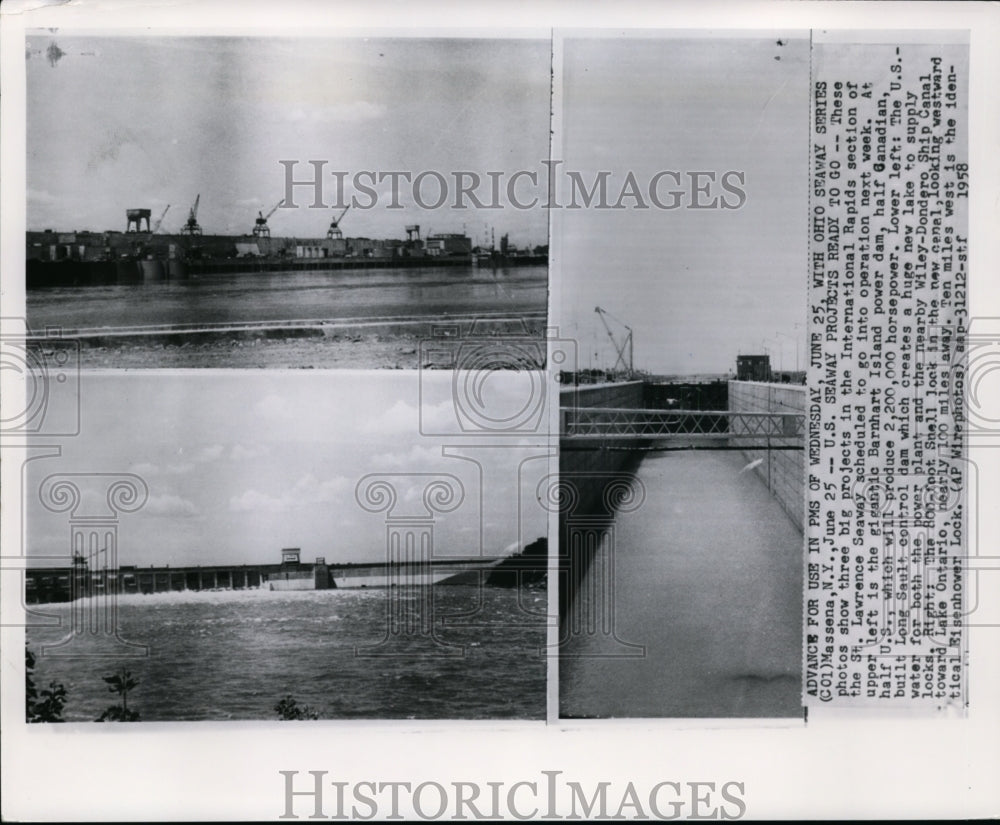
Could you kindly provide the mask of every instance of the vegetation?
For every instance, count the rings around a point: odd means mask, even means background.
[[[508,588],[520,587],[544,583],[546,579],[548,564],[547,538],[542,537],[526,546],[522,552],[513,554],[493,567],[486,581],[487,585]]]
[[[291,695],[287,695],[275,705],[274,709],[278,715],[279,720],[315,720],[319,718],[319,713],[309,706],[299,706],[296,700]]]
[[[111,721],[131,722],[140,720],[140,714],[136,711],[129,709],[127,703],[128,693],[138,685],[138,679],[134,678],[128,669],[122,666],[116,675],[102,677],[109,686],[108,691],[120,695],[120,704],[112,705],[107,708],[96,721],[102,722]]]
[[[25,650],[26,706],[26,719],[28,723],[45,722],[63,722],[62,714],[67,697],[66,690],[63,684],[54,681],[50,682],[48,687],[39,692],[34,682],[35,655],[26,645]]]

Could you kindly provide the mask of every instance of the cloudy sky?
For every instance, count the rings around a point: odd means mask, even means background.
[[[608,336],[593,309],[597,304],[634,329],[635,366],[656,372],[679,373],[723,372],[734,369],[737,353],[759,353],[765,338],[775,366],[794,367],[795,346],[786,336],[798,336],[802,353],[806,312],[809,41],[804,33],[773,33],[751,40],[720,36],[673,39],[668,37],[568,38],[562,42],[562,156],[568,169],[610,171],[609,197],[615,200],[629,170],[642,185],[659,171],[744,171],[746,204],[735,210],[586,209],[553,211],[553,232],[561,234],[558,267],[562,298],[554,307],[561,333],[578,339],[582,366],[610,367],[615,361]],[[667,178],[662,191],[675,188]],[[716,187],[706,201],[721,193]]]
[[[73,36],[61,31],[27,37],[28,143],[28,229],[125,229],[125,208],[149,207],[156,217],[171,204],[163,229],[176,232],[200,192],[199,222],[206,232],[248,234],[259,209],[267,211],[284,198],[285,172],[278,160],[298,160],[296,178],[310,178],[309,160],[328,160],[326,170],[348,171],[348,180],[359,170],[450,173],[531,170],[548,157],[550,93],[550,45],[547,40],[369,39],[126,36],[114,37]],[[342,226],[348,236],[403,238],[405,224],[419,223],[425,232],[466,232],[479,241],[486,221],[517,243],[545,243],[548,219],[542,210],[419,209],[404,182],[399,200],[403,210],[386,210],[387,196],[372,210],[352,210]],[[298,209],[279,210],[269,222],[275,235],[324,236],[332,213],[307,209],[307,189],[295,190]],[[437,198],[436,185],[429,180],[422,191],[425,203]],[[323,201],[334,202],[333,176]],[[388,195],[390,184],[386,180],[379,190]]]
[[[323,555],[329,561],[375,561],[385,559],[385,514],[364,511],[354,497],[359,479],[374,472],[394,474],[400,516],[420,511],[420,494],[429,472],[455,475],[465,495],[461,506],[435,520],[436,553],[447,555],[501,555],[515,543],[546,535],[546,514],[537,502],[537,486],[548,471],[545,441],[528,435],[496,438],[464,436],[456,417],[451,373],[441,371],[425,377],[422,388],[417,373],[215,372],[188,373],[85,373],[81,383],[81,436],[64,441],[62,456],[30,462],[26,486],[28,555],[67,554],[68,515],[48,512],[36,495],[45,478],[58,473],[135,473],[147,482],[150,499],[139,512],[121,515],[119,563],[176,565],[274,562],[283,547],[301,547],[304,561]],[[523,375],[494,373],[481,385],[484,414],[495,420],[518,414],[532,388]],[[85,509],[103,496],[101,482],[82,481]],[[453,445],[454,457],[441,455],[444,444]],[[68,400],[54,393],[52,404]]]

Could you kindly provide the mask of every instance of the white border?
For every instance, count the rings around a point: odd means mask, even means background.
[[[342,780],[539,781],[541,770],[559,770],[583,784],[607,781],[647,788],[661,781],[743,781],[750,817],[991,816],[1000,811],[1000,714],[999,630],[971,632],[970,712],[968,720],[857,719],[792,728],[697,727],[652,721],[579,726],[530,723],[397,724],[265,723],[252,725],[144,724],[139,731],[111,726],[18,726],[24,696],[16,678],[24,634],[3,628],[3,707],[2,768],[3,816],[7,819],[65,820],[274,819],[283,811],[280,770],[324,770]],[[120,26],[185,29],[219,26],[233,33],[232,23],[264,33],[295,33],[315,17],[330,15],[337,25],[310,27],[310,34],[386,33],[381,23],[397,27],[396,33],[467,35],[512,26],[537,33],[556,27],[634,28],[793,29],[817,28],[970,29],[971,39],[970,123],[972,170],[970,273],[974,316],[1000,316],[1000,286],[997,281],[1000,169],[1000,113],[994,88],[1000,73],[1000,6],[987,3],[706,3],[669,5],[549,3],[526,9],[507,3],[361,3],[332,6],[301,2],[135,4],[79,2],[25,12],[36,3],[8,0],[0,9],[0,96],[3,158],[0,164],[0,267],[3,273],[2,315],[23,316],[24,159],[23,28],[52,27],[101,30]],[[8,505],[19,493],[8,462],[3,462],[3,543],[20,540],[19,514]],[[978,449],[970,456],[982,464],[980,502],[1000,501],[994,451]],[[979,512],[981,542],[995,544],[998,512]],[[982,576],[983,597],[997,602],[1000,574]],[[18,387],[4,380],[3,404],[15,404]],[[993,386],[992,409],[1000,409],[1000,397]]]

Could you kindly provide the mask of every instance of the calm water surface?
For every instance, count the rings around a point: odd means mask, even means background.
[[[363,318],[423,314],[494,312],[545,312],[547,304],[547,266],[492,267],[450,267],[418,269],[387,269],[203,275],[179,282],[32,290],[26,294],[28,322],[34,330],[56,325],[67,329],[162,324],[227,323],[336,318]]]

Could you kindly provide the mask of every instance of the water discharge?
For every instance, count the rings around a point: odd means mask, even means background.
[[[51,680],[63,682],[67,689],[66,721],[93,721],[112,700],[102,679],[124,663],[141,682],[128,701],[144,721],[277,719],[273,706],[287,694],[318,711],[320,719],[435,719],[544,718],[546,687],[545,660],[545,589],[511,589],[454,586],[434,588],[435,633],[444,646],[415,656],[356,656],[355,649],[386,652],[376,646],[386,637],[389,591],[383,589],[271,592],[262,590],[170,593],[121,597],[119,626],[122,638],[149,646],[149,657],[120,660],[83,656],[67,658],[37,655],[36,682],[44,686]],[[34,651],[65,637],[69,605],[41,605],[36,609],[63,619],[64,628],[29,628],[28,641]],[[415,601],[422,595],[416,590],[391,597]]]

